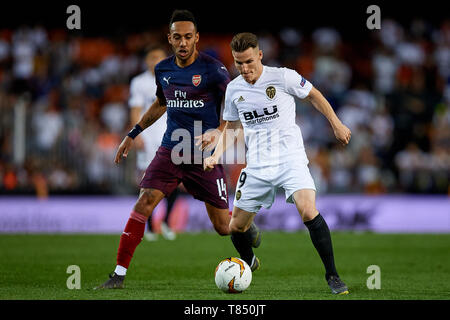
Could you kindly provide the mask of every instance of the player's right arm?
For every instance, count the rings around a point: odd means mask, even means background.
[[[167,109],[166,105],[161,104],[159,98],[157,98],[153,104],[150,107],[142,116],[140,120],[137,124],[144,130],[150,126],[155,122],[165,113]]]
[[[225,121],[223,118],[223,110],[225,107],[225,98],[227,86],[230,81],[230,76],[228,71],[224,65],[217,61],[214,63],[209,64],[210,70],[208,83],[210,80],[214,85],[216,87],[217,95],[222,96],[220,110],[219,125],[217,128],[208,130],[204,133],[200,135],[194,137],[196,141],[195,145],[198,146],[201,151],[205,150],[209,151],[215,148],[218,142],[218,138],[223,131],[225,126]]]
[[[243,132],[243,128],[239,119],[235,121],[226,121],[224,128],[218,140],[218,142],[214,152],[212,155],[204,160],[204,170],[207,171],[213,169],[216,164],[218,164],[220,159],[227,149],[235,143],[236,139],[240,140],[244,139]]]
[[[130,137],[130,133],[134,130],[138,130],[135,128],[139,128],[139,133],[144,130],[150,126],[160,118],[166,111],[166,105],[161,104],[158,98],[142,116],[137,124],[123,140],[119,146],[118,150],[117,150],[114,162],[117,164],[120,163],[121,158],[124,157],[126,158],[130,149],[131,149],[131,145],[133,140],[132,135]]]

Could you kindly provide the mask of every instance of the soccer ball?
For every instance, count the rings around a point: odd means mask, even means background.
[[[252,280],[252,274],[250,266],[243,260],[239,258],[231,257],[221,261],[216,268],[215,273],[215,282],[218,288],[227,293],[238,293],[242,292],[248,288]]]

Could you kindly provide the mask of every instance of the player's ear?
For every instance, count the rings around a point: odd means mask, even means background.
[[[259,49],[259,58],[262,62],[263,57],[263,53],[262,50]]]
[[[195,44],[197,44],[199,40],[199,32],[196,32],[195,35]]]

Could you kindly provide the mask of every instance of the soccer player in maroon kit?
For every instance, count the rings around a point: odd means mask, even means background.
[[[116,268],[107,281],[96,288],[122,288],[126,273],[137,245],[142,241],[146,222],[159,202],[173,192],[181,181],[187,190],[195,198],[204,202],[209,217],[217,233],[223,236],[230,234],[229,224],[230,220],[225,172],[222,166],[218,165],[211,171],[203,171],[203,159],[196,157],[194,137],[198,136],[197,131],[201,125],[201,132],[198,144],[203,148],[212,143],[212,130],[221,130],[221,106],[230,77],[226,68],[217,60],[196,50],[196,45],[199,39],[195,17],[188,10],[175,10],[170,19],[168,40],[175,54],[160,62],[155,68],[155,75],[157,87],[157,99],[143,115],[141,119],[120,144],[114,162],[119,163],[122,157],[126,157],[136,136],[167,112],[167,128],[160,147],[145,173],[140,184],[141,190],[121,237],[117,255],[117,263]],[[258,247],[261,241],[261,233],[254,224],[247,230],[249,243],[254,247]],[[251,265],[252,270],[258,269],[259,264]],[[180,133],[183,138],[182,142],[178,141]]]

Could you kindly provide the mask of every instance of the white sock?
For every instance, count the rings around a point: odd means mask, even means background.
[[[254,254],[253,256],[250,267],[254,264],[256,257]]]
[[[127,268],[122,267],[124,266],[117,265],[114,272],[118,275],[121,276],[125,276],[127,271]]]

